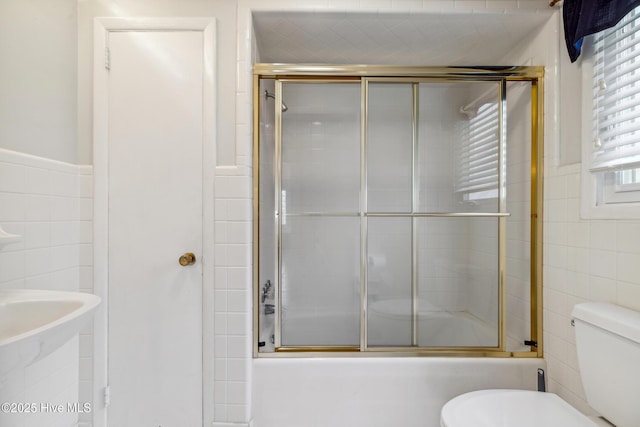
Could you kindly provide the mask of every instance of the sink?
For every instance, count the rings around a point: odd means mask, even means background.
[[[20,289],[0,290],[0,383],[11,373],[17,369],[23,368],[43,358],[70,340],[84,325],[92,316],[100,301],[99,297],[91,294],[76,292]]]

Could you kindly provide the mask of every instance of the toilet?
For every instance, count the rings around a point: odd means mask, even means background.
[[[640,427],[640,313],[608,303],[591,303],[576,304],[572,313],[580,371],[587,400],[590,406],[604,417],[609,423],[599,418],[586,416],[553,393],[503,389],[474,391],[455,397],[444,405],[441,412],[441,427],[598,427],[603,426]]]

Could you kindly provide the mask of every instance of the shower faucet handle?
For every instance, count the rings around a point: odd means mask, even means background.
[[[270,280],[267,280],[263,287],[262,292],[261,298],[261,302],[264,303],[267,298],[270,298],[270,295],[272,284]]]

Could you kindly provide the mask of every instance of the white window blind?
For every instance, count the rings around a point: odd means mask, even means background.
[[[481,104],[476,114],[470,116],[468,121],[463,128],[462,134],[458,139],[458,164],[456,192],[471,193],[498,189],[499,181],[498,165],[499,161],[499,104],[495,102]]]
[[[594,146],[592,162],[589,169],[593,172],[613,171],[640,167],[640,14],[637,9],[627,15],[616,27],[596,34],[594,41],[594,73],[593,84],[594,110]]]

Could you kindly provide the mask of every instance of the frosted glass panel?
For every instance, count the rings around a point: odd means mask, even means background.
[[[507,145],[508,153],[506,169],[507,179],[507,211],[511,213],[507,220],[506,279],[506,317],[507,351],[529,351],[531,347],[524,345],[524,340],[531,340],[531,284],[530,280],[531,266],[531,238],[530,234],[531,218],[531,90],[530,82],[513,82],[507,84],[507,104],[509,120],[507,127]]]
[[[308,345],[358,345],[360,332],[360,221],[358,217],[346,218],[312,217],[288,217],[282,224],[282,341],[283,346]]]
[[[282,115],[282,187],[284,212],[325,212],[334,213],[357,212],[359,208],[360,170],[360,83],[282,83],[283,101],[289,108]]]
[[[385,79],[378,77],[361,81],[286,79],[261,82],[260,92],[280,94],[287,109],[280,114],[280,108],[270,96],[260,104],[259,235],[257,278],[259,333],[258,352],[305,350],[345,350],[342,346],[380,351],[386,347],[404,350],[500,348],[510,352],[531,351],[523,342],[531,337],[531,191],[532,109],[531,82],[521,82]]]
[[[419,184],[418,209],[422,212],[498,212],[498,196],[499,104],[499,82],[467,82],[465,83],[423,83],[419,84],[418,157],[418,180]]]
[[[417,222],[418,254],[418,345],[426,347],[492,347],[498,345],[499,280],[498,265],[498,218],[419,218]]]
[[[412,201],[413,111],[413,93],[412,84],[369,83],[368,100],[367,159],[367,177],[368,211],[373,212],[410,212]]]
[[[274,215],[276,202],[276,190],[275,135],[272,131],[267,133],[267,129],[273,129],[275,119],[274,110],[275,102],[262,102],[260,106],[260,116],[262,120],[260,136],[260,165],[259,169],[260,179],[259,188],[260,192],[259,207],[261,213],[268,213],[259,216],[259,225],[261,233],[259,241],[259,284],[262,297],[260,301],[259,313],[260,319],[259,342],[263,344],[258,350],[270,352],[274,350],[273,339],[275,332],[275,316],[276,304],[275,300],[277,280],[276,272],[277,266],[277,247],[276,224]],[[266,90],[274,94],[274,80],[261,80],[261,94]]]
[[[412,276],[412,245],[411,218],[368,218],[368,263],[367,270],[368,292],[368,346],[410,346],[412,342],[412,288],[411,284]]]

